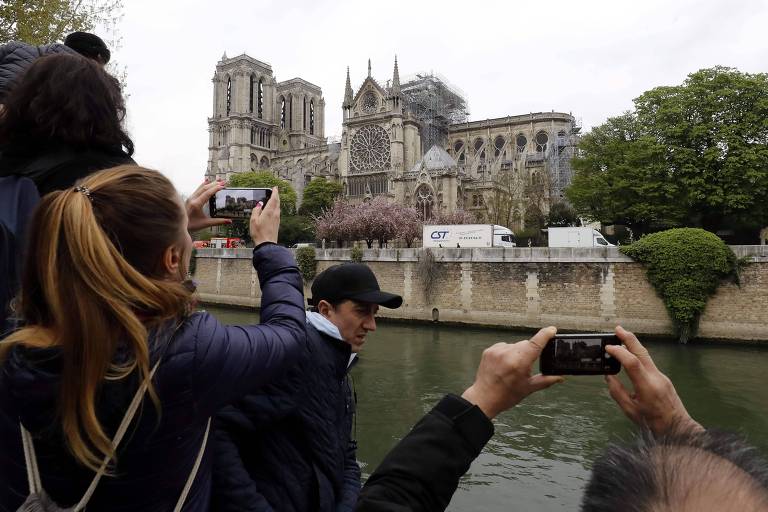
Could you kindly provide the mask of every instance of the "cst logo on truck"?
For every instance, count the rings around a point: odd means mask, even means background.
[[[432,240],[445,240],[448,233],[448,231],[433,231],[430,236]]]

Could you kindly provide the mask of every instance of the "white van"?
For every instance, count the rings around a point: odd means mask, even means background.
[[[548,227],[548,247],[611,247],[615,245],[608,242],[602,234],[598,231],[589,227]]]
[[[478,224],[466,224],[462,225],[423,225],[422,246],[436,248],[457,248],[492,247],[516,247],[515,234],[509,229],[501,225]]]

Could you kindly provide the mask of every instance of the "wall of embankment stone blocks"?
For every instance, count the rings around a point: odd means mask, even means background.
[[[365,249],[363,260],[376,273],[382,289],[403,295],[404,306],[396,310],[381,308],[379,316],[416,321],[433,321],[490,326],[536,328],[546,325],[556,325],[560,330],[607,331],[619,324],[638,333],[664,336],[672,334],[672,325],[663,303],[647,280],[644,266],[623,255],[615,248],[491,248],[487,249],[433,249],[438,275],[430,297],[425,296],[425,285],[420,268],[421,249]],[[700,324],[699,337],[713,339],[768,341],[768,246],[731,246],[738,257],[747,256],[752,260],[742,273],[740,286],[723,283],[708,303]],[[202,301],[212,304],[258,307],[261,298],[256,271],[251,267],[251,249],[204,249],[198,251],[196,277]],[[316,249],[318,273],[329,266],[349,260],[350,251],[342,249]],[[307,283],[304,294],[308,296],[311,283]]]

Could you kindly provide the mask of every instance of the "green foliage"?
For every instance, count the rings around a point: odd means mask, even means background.
[[[114,27],[122,16],[123,0],[48,0],[44,2],[31,2],[27,0],[5,0],[0,3],[0,32],[2,41],[18,40],[37,45],[42,45],[64,40],[65,36],[74,31],[93,31],[96,27],[114,33]]]
[[[328,181],[324,178],[313,180],[305,187],[299,213],[306,216],[317,216],[324,210],[330,208],[336,199],[340,197],[343,189],[340,183]]]
[[[350,257],[351,261],[359,263],[362,262],[363,256],[363,249],[356,245],[351,249]]]
[[[307,242],[315,239],[312,219],[304,216],[296,215],[290,216],[282,217],[278,237],[279,242],[286,246],[291,246],[299,242]]]
[[[578,225],[579,220],[572,208],[565,203],[561,202],[555,202],[550,208],[546,221],[548,226],[557,226],[561,227]]]
[[[317,263],[315,253],[315,249],[311,247],[301,247],[296,250],[296,261],[301,274],[306,283],[312,280],[316,274]]]
[[[574,159],[575,178],[566,195],[580,215],[609,224],[627,224],[637,233],[678,226],[701,227],[711,231],[732,230],[747,240],[755,239],[758,229],[768,224],[768,74],[750,74],[722,66],[691,73],[682,85],[654,88],[634,100],[634,111],[612,118],[583,137],[579,146],[580,155]]]
[[[622,252],[647,266],[648,279],[662,298],[672,318],[680,342],[685,343],[695,335],[699,319],[704,310],[708,298],[715,293],[721,281],[726,278],[735,279],[738,268],[738,262],[733,252],[722,240],[715,235],[702,229],[694,228],[678,228],[647,235],[631,245],[619,248]]]
[[[297,196],[295,191],[289,182],[276,177],[269,171],[261,172],[246,172],[233,174],[229,179],[228,186],[234,188],[267,188],[278,187],[281,204],[281,213],[283,217],[296,214]]]

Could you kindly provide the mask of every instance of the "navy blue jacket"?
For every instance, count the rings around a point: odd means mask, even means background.
[[[262,287],[261,325],[249,326],[224,326],[208,313],[196,313],[185,321],[170,344],[163,348],[152,342],[153,361],[164,351],[154,382],[162,406],[159,419],[151,402],[147,399],[118,449],[116,472],[120,478],[103,478],[88,506],[88,511],[149,511],[166,512],[173,509],[200,448],[208,418],[226,405],[270,382],[295,362],[306,343],[302,279],[290,251],[272,243],[255,249],[253,261]],[[57,349],[26,349],[17,345],[0,370],[0,511],[15,511],[28,494],[24,460],[18,423],[19,419],[34,436],[43,487],[61,506],[71,506],[79,500],[94,474],[76,463],[64,445],[56,416],[58,386]],[[109,436],[114,433],[137,387],[136,378],[105,383],[96,407]],[[210,507],[212,443],[209,443],[198,474],[186,502],[185,511],[204,512]]]
[[[22,249],[24,244],[25,228],[34,208],[39,201],[39,196],[34,183],[26,178],[14,176],[0,179],[0,340],[10,327],[10,323],[6,326],[9,302],[16,293],[20,277]]]
[[[77,54],[74,50],[62,44],[52,44],[40,46],[36,46],[18,41],[11,41],[0,46],[0,101],[4,97],[13,86],[17,80],[32,64],[39,57],[60,53]]]
[[[307,324],[308,346],[299,364],[281,379],[225,409],[217,417],[214,440],[214,511],[340,512],[353,510],[360,488],[360,470],[356,460],[356,443],[351,437],[354,408],[354,400],[348,376],[348,366],[351,350],[350,345],[320,332]]]

